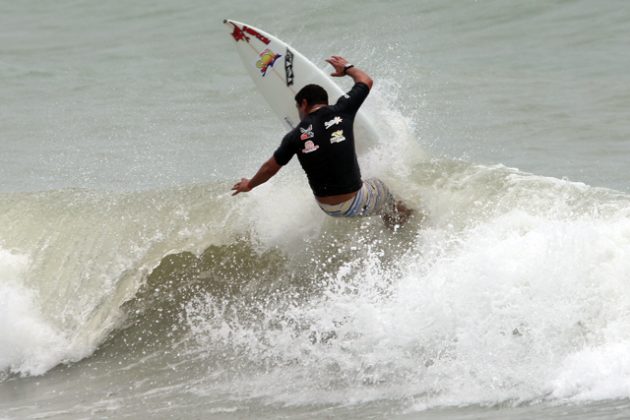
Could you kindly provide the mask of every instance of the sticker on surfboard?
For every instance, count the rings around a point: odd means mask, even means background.
[[[268,69],[273,66],[278,59],[283,56],[275,53],[272,49],[267,48],[259,54],[260,59],[256,63],[256,67],[259,68],[263,78],[266,74]]]

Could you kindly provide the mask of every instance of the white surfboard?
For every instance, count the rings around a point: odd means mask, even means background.
[[[290,128],[294,128],[300,121],[295,103],[294,96],[304,86],[312,83],[320,85],[327,91],[330,104],[334,103],[345,93],[327,74],[292,47],[279,39],[259,29],[241,22],[226,19],[224,23],[228,28],[245,67],[260,92],[274,111],[286,124]],[[363,153],[372,146],[376,145],[378,137],[374,129],[360,109],[354,121],[355,145],[359,154]]]

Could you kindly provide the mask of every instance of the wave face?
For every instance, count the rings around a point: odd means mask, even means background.
[[[229,211],[221,211],[222,205],[216,198],[216,193],[201,187],[169,192],[122,194],[68,190],[37,193],[21,193],[3,194],[0,215],[0,272],[2,282],[3,340],[8,340],[0,348],[0,370],[21,375],[39,375],[60,363],[80,360],[90,355],[120,323],[124,316],[120,305],[134,297],[140,285],[144,283],[148,272],[175,248],[194,250],[200,239],[212,235],[214,242],[221,243],[221,233],[229,231],[215,227],[229,220]],[[212,218],[213,212],[206,209],[214,209],[221,220]]]
[[[215,185],[160,191],[118,194],[67,190],[42,193],[5,194],[2,201],[2,248],[0,252],[2,365],[5,380],[18,376],[41,375],[57,365],[73,366],[72,362],[105,363],[112,372],[135,372],[145,365],[178,366],[169,390],[193,386],[196,395],[218,395],[292,405],[366,403],[393,399],[416,409],[439,405],[621,398],[630,379],[630,328],[627,274],[630,268],[630,199],[622,193],[529,174],[501,166],[476,166],[460,162],[435,160],[407,168],[407,199],[418,211],[408,226],[396,232],[387,231],[378,219],[342,221],[324,218],[300,186],[284,183],[241,198],[230,198]],[[282,203],[275,195],[296,195],[296,204]]]

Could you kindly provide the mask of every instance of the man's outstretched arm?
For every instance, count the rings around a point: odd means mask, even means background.
[[[252,179],[243,178],[232,187],[233,195],[243,192],[248,192],[259,185],[264,183],[267,181],[277,173],[281,167],[276,161],[273,156],[265,162],[254,176]]]

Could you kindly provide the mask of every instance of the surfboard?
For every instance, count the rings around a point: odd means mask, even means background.
[[[271,108],[286,125],[290,129],[295,127],[300,121],[294,98],[297,92],[304,86],[312,83],[320,85],[327,91],[330,103],[334,103],[345,92],[333,81],[330,76],[295,49],[276,37],[256,27],[241,22],[225,19],[224,23],[228,29],[246,70],[254,82],[260,94],[264,97]],[[376,144],[378,137],[374,127],[360,109],[354,121],[355,145],[358,153],[363,153]]]

